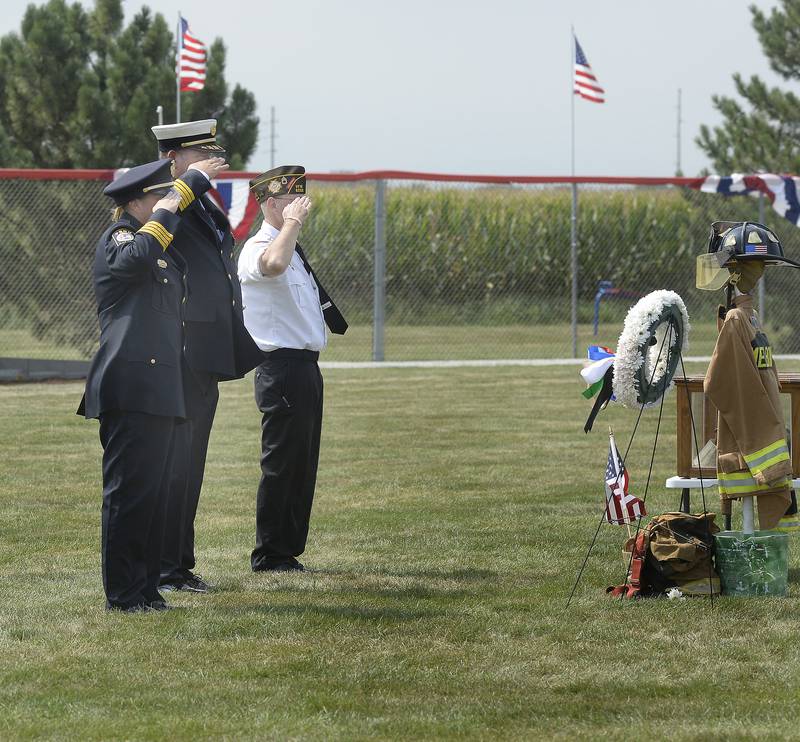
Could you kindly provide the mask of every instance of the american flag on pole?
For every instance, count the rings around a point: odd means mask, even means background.
[[[622,525],[636,521],[646,514],[644,503],[638,498],[628,493],[629,477],[616,446],[614,436],[610,433],[609,451],[605,476],[605,487],[606,497],[605,518],[608,523]]]
[[[577,39],[573,33],[575,53],[574,76],[574,93],[587,100],[597,103],[605,103],[605,91],[600,85],[592,70],[590,65]]]
[[[187,20],[180,16],[180,29],[178,59],[178,72],[181,91],[200,91],[205,87],[207,54],[205,44],[191,34]]]

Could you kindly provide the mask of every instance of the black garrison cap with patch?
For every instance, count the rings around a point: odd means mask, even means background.
[[[216,142],[217,123],[216,119],[203,120],[150,127],[158,142],[159,150],[164,153],[173,150],[180,151],[184,149],[191,149],[200,150],[207,153],[209,157],[218,156],[224,156],[226,150]]]
[[[250,188],[258,202],[261,202],[272,196],[273,197],[289,195],[296,196],[306,195],[305,168],[299,165],[284,165],[272,169],[252,179],[249,183]]]
[[[121,206],[136,198],[148,194],[165,195],[173,185],[173,178],[171,172],[171,160],[163,159],[131,168],[118,177],[103,190],[104,195],[111,197],[117,205]]]

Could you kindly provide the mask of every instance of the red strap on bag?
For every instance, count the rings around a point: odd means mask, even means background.
[[[631,562],[631,568],[628,582],[622,585],[608,587],[606,592],[612,597],[623,599],[633,599],[639,597],[641,593],[641,577],[644,566],[645,558],[644,560],[645,540],[643,532],[637,539],[633,551],[633,556]]]

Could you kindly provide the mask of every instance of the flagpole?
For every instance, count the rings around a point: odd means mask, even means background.
[[[575,43],[574,26],[571,26],[570,51],[570,80],[571,120],[571,176],[575,177],[575,108],[574,104],[575,100],[574,86],[575,74]]]
[[[178,19],[176,33],[176,116],[176,123],[181,123],[181,102],[180,79],[180,60],[181,38],[181,13],[179,9],[178,14]]]
[[[578,266],[577,243],[577,217],[578,195],[577,184],[573,181],[571,185],[572,196],[571,213],[571,319],[572,353],[574,358],[578,358],[577,328],[578,312],[577,302],[578,298]],[[570,51],[571,55],[570,66],[571,123],[571,176],[575,178],[575,96],[574,89],[575,67],[575,42],[574,27],[571,25],[571,36]]]

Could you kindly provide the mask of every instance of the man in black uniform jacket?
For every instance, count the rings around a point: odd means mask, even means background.
[[[208,177],[218,171],[212,160],[196,165],[175,190],[168,162],[156,161],[130,170],[104,189],[117,205],[114,221],[98,241],[93,268],[94,283],[101,334],[99,348],[93,359],[78,414],[100,419],[100,437],[103,449],[102,567],[107,608],[126,611],[163,610],[167,607],[158,591],[164,510],[169,480],[169,456],[179,421],[186,416],[183,386],[183,336],[181,316],[185,294],[185,264],[173,243],[185,220],[180,208],[209,188]]]
[[[161,589],[207,592],[209,585],[195,573],[194,524],[203,477],[209,438],[218,400],[218,381],[240,378],[262,361],[262,354],[245,328],[242,316],[241,290],[233,257],[233,239],[227,218],[206,195],[187,205],[183,227],[176,237],[176,246],[186,260],[188,293],[184,311],[186,356],[189,371],[185,376],[187,423],[177,429],[172,461],[172,472],[161,565]],[[216,141],[216,120],[210,119],[153,127],[162,157],[172,161],[174,176],[179,177],[194,163],[212,156],[224,156],[224,150]],[[179,183],[178,188],[182,195],[188,195]]]

